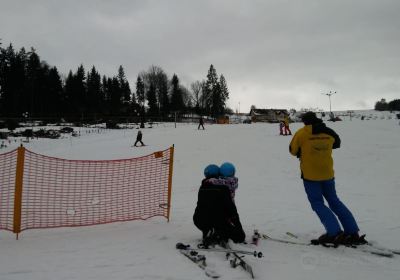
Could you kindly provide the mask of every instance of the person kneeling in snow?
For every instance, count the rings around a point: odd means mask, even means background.
[[[236,243],[244,242],[245,236],[233,198],[238,185],[238,180],[235,176],[235,167],[230,163],[223,163],[221,168],[214,164],[210,164],[205,168],[204,173],[206,178],[202,180],[201,187],[199,188],[197,204],[193,218],[194,223],[198,229],[202,230],[203,236],[203,244],[206,246],[215,243],[222,243],[227,242],[229,238]]]

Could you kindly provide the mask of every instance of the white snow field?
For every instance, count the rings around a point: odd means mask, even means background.
[[[145,221],[136,221],[84,227],[32,230],[23,231],[17,241],[11,232],[0,230],[0,280],[72,280],[76,279],[117,280],[140,279],[153,280],[208,279],[205,273],[176,250],[175,243],[180,242],[196,245],[201,237],[200,231],[193,225],[192,217],[197,199],[197,192],[206,165],[212,163],[220,164],[226,160],[236,165],[239,186],[235,201],[249,241],[254,229],[278,238],[289,238],[285,232],[296,233],[302,241],[320,236],[325,231],[309,205],[301,182],[298,159],[289,155],[288,146],[292,136],[278,136],[278,124],[266,124],[206,125],[206,130],[197,130],[197,124],[161,124],[143,130],[143,139],[147,146],[140,148],[131,148],[137,134],[137,129],[102,130],[98,133],[88,133],[82,127],[80,137],[66,137],[56,140],[36,139],[24,144],[26,148],[34,152],[60,158],[88,160],[130,158],[149,154],[175,144],[175,154],[172,197],[171,220],[156,217]],[[379,118],[362,121],[357,118],[334,123],[325,122],[341,136],[342,147],[334,152],[337,191],[339,196],[352,211],[363,233],[367,233],[367,239],[394,249],[400,249],[400,120]],[[292,279],[317,280],[360,279],[364,280],[389,279],[400,279],[400,256],[385,258],[368,254],[351,248],[331,248],[291,245],[278,243],[268,240],[260,240],[259,245],[235,245],[243,249],[263,251],[265,257],[260,260],[246,255],[247,262],[252,265],[256,279]],[[220,279],[250,279],[249,275],[239,267],[231,268],[223,253],[206,253],[208,265],[222,275]],[[1,153],[15,149],[20,142],[11,142]],[[291,124],[292,133],[301,127],[302,123]]]

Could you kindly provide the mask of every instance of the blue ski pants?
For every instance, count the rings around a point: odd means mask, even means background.
[[[303,180],[306,194],[311,205],[312,210],[315,211],[326,230],[326,231],[329,236],[333,236],[339,233],[341,229],[338,219],[343,227],[344,233],[347,234],[353,234],[358,232],[359,230],[358,226],[350,210],[341,202],[336,193],[335,186],[335,179],[320,181],[315,181]],[[328,208],[324,203],[324,197],[329,206]]]

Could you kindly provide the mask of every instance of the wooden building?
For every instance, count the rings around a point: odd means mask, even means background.
[[[265,122],[276,123],[282,120],[283,120],[284,117],[289,115],[289,112],[285,109],[251,109],[250,114],[252,123],[253,122]]]

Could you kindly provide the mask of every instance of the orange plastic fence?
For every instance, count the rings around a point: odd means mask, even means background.
[[[17,162],[17,149],[8,153],[2,154],[0,156],[0,229],[4,229],[13,230],[14,207],[15,191],[16,170]]]
[[[16,150],[0,155],[0,228],[18,233],[27,229],[93,225],[121,221],[135,220],[139,219],[143,220],[156,216],[163,216],[169,219],[171,195],[171,187],[174,147],[138,158],[99,161],[89,160],[68,160],[40,155],[21,147]]]

